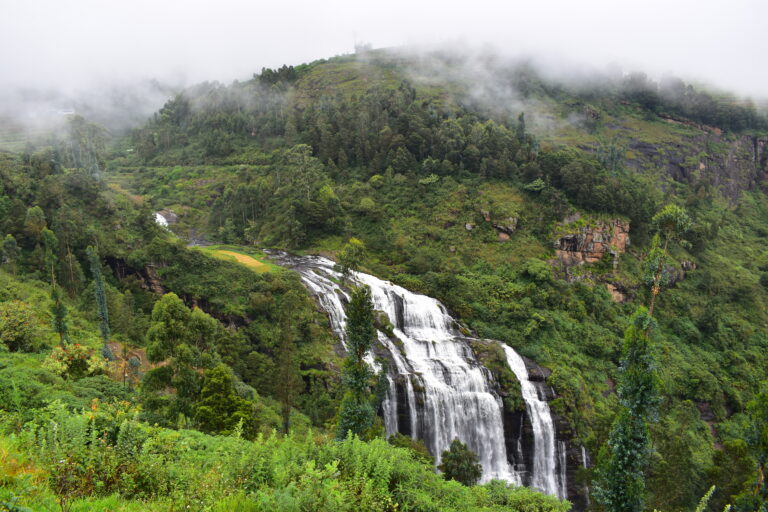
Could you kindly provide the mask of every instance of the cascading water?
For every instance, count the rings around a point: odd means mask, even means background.
[[[567,494],[565,482],[564,461],[565,453],[561,445],[559,455],[556,450],[554,425],[547,401],[539,397],[538,389],[530,379],[523,359],[510,347],[501,343],[510,367],[515,374],[521,385],[521,391],[532,426],[534,435],[534,450],[533,465],[530,485],[546,493],[564,498]],[[559,476],[556,469],[559,465],[562,469]]]
[[[566,476],[567,464],[567,449],[565,441],[558,441],[558,451],[559,483],[560,487],[558,497],[563,498],[567,498],[567,480]]]
[[[582,444],[581,449],[582,466],[585,470],[589,468],[590,462],[589,457],[586,451],[586,449]],[[584,486],[584,498],[588,508],[590,504],[590,490],[588,486]]]
[[[455,321],[440,302],[364,273],[351,272],[350,280],[369,287],[375,309],[386,314],[392,325],[388,334],[378,331],[378,340],[390,359],[387,377],[390,386],[382,406],[382,414],[387,434],[401,432],[422,440],[439,465],[441,454],[456,437],[468,445],[478,456],[483,469],[483,481],[498,478],[518,484],[526,483],[554,495],[564,497],[556,475],[554,429],[546,402],[538,399],[534,385],[529,381],[523,360],[510,348],[503,344],[510,365],[520,381],[527,410],[533,424],[535,453],[531,482],[523,482],[524,475],[513,468],[522,466],[522,448],[520,444],[508,455],[505,440],[502,402],[495,390],[490,372],[477,362],[469,345],[474,339],[458,333]],[[272,255],[278,263],[296,270],[305,284],[316,296],[321,306],[328,312],[333,330],[344,341],[345,314],[344,303],[348,296],[339,284],[341,276],[334,268],[334,262],[323,257],[296,257],[281,253]],[[378,368],[371,354],[367,362]]]

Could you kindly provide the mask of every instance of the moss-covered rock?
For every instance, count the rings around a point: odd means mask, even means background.
[[[515,375],[509,367],[503,350],[497,342],[483,340],[470,341],[470,345],[475,355],[480,363],[490,370],[495,380],[499,387],[499,392],[502,398],[504,406],[506,412],[512,413],[525,411],[525,403],[522,396],[520,383]]]

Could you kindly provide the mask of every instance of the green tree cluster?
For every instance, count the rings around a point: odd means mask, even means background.
[[[446,479],[455,480],[467,486],[475,485],[480,479],[482,475],[482,467],[479,463],[479,457],[458,439],[453,439],[449,449],[441,453],[441,462],[438,468],[443,474]]]
[[[238,395],[235,386],[235,378],[230,368],[221,363],[205,372],[199,397],[194,406],[194,423],[201,431],[213,434],[228,435],[239,434],[248,439],[254,439],[260,430],[269,428],[275,423],[269,421],[266,408],[255,400],[249,400]]]

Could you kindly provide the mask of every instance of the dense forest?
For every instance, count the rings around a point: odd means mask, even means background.
[[[347,303],[347,353],[341,348],[330,323],[296,273],[270,262],[268,248],[331,257],[345,273],[358,269],[439,300],[477,337],[499,340],[546,369],[546,384],[555,391],[549,403],[571,445],[583,447],[592,460],[573,472],[575,486],[588,497],[577,506],[602,511],[693,510],[714,485],[703,506],[747,512],[768,507],[768,250],[768,117],[751,103],[668,79],[657,83],[640,73],[565,81],[545,75],[530,63],[485,63],[487,74],[472,76],[478,66],[444,54],[412,56],[382,50],[260,72],[244,82],[198,84],[171,98],[147,123],[126,134],[112,133],[82,117],[20,151],[0,151],[0,510],[485,510],[566,511],[572,504],[499,480],[478,484],[477,461],[460,441],[446,450],[436,473],[434,457],[417,438],[385,434],[380,412],[382,379],[364,362],[380,324],[363,287]],[[477,346],[476,355],[492,372],[509,409],[519,408],[520,385],[495,355]]]

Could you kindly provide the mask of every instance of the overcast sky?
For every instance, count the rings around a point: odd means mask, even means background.
[[[381,1],[349,0],[277,1],[240,0],[0,0],[0,86],[23,85],[35,87],[78,88],[112,81],[151,78],[192,81],[245,79],[265,66],[274,67],[285,63],[296,64],[352,51],[356,40],[380,47],[450,43],[475,47],[492,46],[505,53],[540,55],[603,68],[612,61],[627,69],[640,69],[656,74],[670,72],[685,78],[704,81],[753,96],[768,97],[768,0],[508,0],[504,1],[396,0]]]

